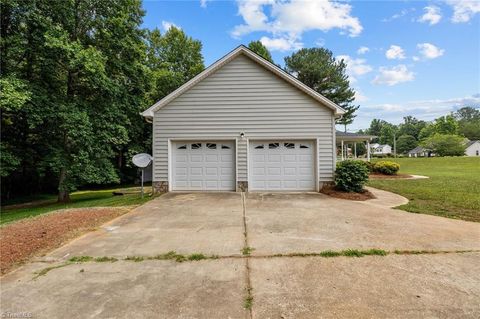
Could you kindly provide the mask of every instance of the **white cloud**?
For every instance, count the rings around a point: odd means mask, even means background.
[[[476,0],[446,0],[445,2],[453,7],[454,13],[451,19],[453,23],[463,23],[467,22],[477,14],[480,13],[480,1]]]
[[[399,46],[395,45],[391,45],[389,49],[387,50],[385,56],[386,54],[387,59],[405,59],[405,53],[403,49]]]
[[[420,43],[422,44],[417,44],[417,48],[419,49],[419,53],[426,59],[434,59],[439,57],[443,55],[445,51],[445,50],[439,48],[432,44],[428,43]]]
[[[200,0],[200,5],[202,8],[206,8],[207,6],[207,4],[208,0]]]
[[[429,114],[433,113],[435,114],[439,113],[443,115],[457,108],[467,105],[476,107],[480,107],[480,96],[476,95],[470,96],[457,98],[424,100],[410,101],[405,103],[399,104],[383,104],[372,106],[365,107],[368,109],[375,110],[399,112],[421,112],[425,114]]]
[[[367,96],[363,95],[363,94],[360,90],[356,89],[355,92],[355,101],[358,102],[365,102],[369,100]]]
[[[374,69],[369,65],[367,64],[365,59],[354,59],[347,55],[341,55],[336,57],[337,60],[345,60],[343,61],[347,64],[346,71],[349,76],[350,81],[351,83],[355,83],[357,81],[356,77],[359,76],[366,74],[372,71]]]
[[[428,6],[424,8],[425,12],[418,20],[419,22],[423,22],[428,23],[432,25],[438,24],[442,17],[441,13],[440,8],[439,8],[435,6]]]
[[[172,22],[168,21],[162,21],[161,24],[162,22],[162,27],[165,32],[166,32],[172,27],[174,27],[178,29],[182,29],[181,28]]]
[[[347,32],[351,37],[358,36],[362,31],[362,27],[359,19],[351,15],[351,5],[343,3],[326,0],[320,1],[312,1],[292,0],[288,1],[278,0],[237,0],[239,15],[244,19],[244,24],[235,26],[231,34],[233,37],[237,38],[255,31],[263,31],[272,34],[274,38],[278,38],[287,39],[291,42],[300,42],[303,33],[312,30],[321,30],[325,32],[335,28]]]
[[[272,51],[286,51],[297,50],[303,47],[303,43],[299,42],[294,38],[271,38],[264,36],[260,39],[260,40],[265,47]]]
[[[414,12],[415,10],[415,8],[412,8],[408,9],[404,9],[400,11],[400,12],[393,15],[391,17],[382,19],[382,22],[390,22],[394,20],[398,19],[405,16],[410,12]]]
[[[414,73],[408,70],[407,66],[403,65],[398,65],[391,68],[384,67],[380,67],[379,73],[372,82],[374,84],[385,84],[389,86],[392,86],[400,83],[412,81],[414,80]]]
[[[364,46],[360,47],[357,51],[357,54],[362,55],[360,54],[364,54],[370,51],[370,49],[368,47]]]
[[[358,115],[350,129],[354,129],[367,128],[370,124],[372,118],[380,118],[395,124],[402,122],[403,116],[411,115],[422,120],[432,120],[456,110],[463,106],[467,105],[480,108],[480,94],[476,94],[471,96],[446,99],[419,100],[413,101],[408,101],[400,103],[388,103],[384,104],[370,105],[367,103],[363,103],[362,107],[358,110]]]
[[[323,47],[325,44],[325,39],[321,38],[319,38],[315,41],[315,45],[319,47]]]

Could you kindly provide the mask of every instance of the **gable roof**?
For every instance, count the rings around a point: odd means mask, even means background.
[[[426,151],[426,149],[420,146],[418,146],[416,147],[408,152],[408,153],[412,153],[412,154],[424,152]]]
[[[154,112],[166,105],[204,79],[241,54],[246,56],[261,66],[272,72],[289,83],[302,91],[323,105],[334,111],[335,116],[339,116],[345,113],[344,109],[309,87],[296,78],[272,63],[266,60],[243,45],[241,45],[211,65],[203,71],[168,95],[160,100],[140,114],[147,118],[153,118]]]
[[[466,145],[466,148],[468,148],[474,144],[478,142],[480,142],[480,141],[476,140],[471,140],[473,141],[469,141]]]

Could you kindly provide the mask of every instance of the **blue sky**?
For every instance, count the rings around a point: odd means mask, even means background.
[[[358,116],[348,130],[367,128],[372,118],[381,118],[394,123],[401,123],[403,116],[412,115],[424,120],[431,120],[465,105],[480,107],[480,1],[445,0],[427,1],[292,1],[265,0],[223,1],[200,0],[196,1],[144,1],[143,6],[146,11],[144,26],[148,28],[158,28],[164,31],[172,25],[178,26],[191,36],[202,41],[204,58],[207,66],[240,44],[247,44],[253,40],[260,40],[269,48],[276,63],[284,65],[284,57],[301,48],[322,46],[331,50],[336,57],[343,58],[347,63],[352,85],[357,90]]]

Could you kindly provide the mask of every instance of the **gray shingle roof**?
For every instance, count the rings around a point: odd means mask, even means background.
[[[480,142],[477,140],[471,140],[473,141],[469,141],[466,145],[466,148],[470,147],[472,145],[477,142]]]
[[[414,154],[423,152],[427,151],[423,148],[424,147],[418,146],[408,152],[410,154]]]

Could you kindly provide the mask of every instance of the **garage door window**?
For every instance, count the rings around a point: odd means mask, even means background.
[[[257,146],[256,145],[255,149],[264,149],[264,145],[262,144]]]
[[[206,143],[207,148],[210,149],[215,149],[217,148],[217,144],[213,143]]]
[[[183,150],[187,149],[187,145],[185,144],[183,145],[179,145],[177,149],[179,149]]]
[[[309,146],[302,144],[300,144],[300,149],[308,149],[309,147]]]
[[[294,149],[295,147],[295,143],[284,143],[285,148],[290,149]]]
[[[202,145],[201,143],[193,143],[192,145],[191,143],[191,148],[192,150],[199,149],[203,146]]]
[[[222,149],[229,149],[231,148],[227,145],[222,145]]]
[[[269,149],[277,149],[279,147],[279,143],[269,143]]]

